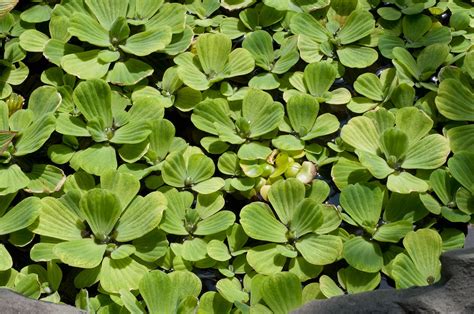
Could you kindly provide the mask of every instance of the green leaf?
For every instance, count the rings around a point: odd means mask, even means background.
[[[429,116],[419,109],[415,107],[406,107],[398,110],[396,116],[396,126],[408,135],[410,142],[414,143],[418,141],[424,137],[431,130],[433,126],[433,122]]]
[[[53,251],[56,256],[61,259],[62,262],[66,264],[74,267],[85,268],[93,268],[101,264],[107,246],[104,244],[96,244],[93,239],[80,239],[60,243],[54,246]]]
[[[393,58],[396,63],[394,63],[395,65],[400,64],[401,68],[406,72],[412,76],[417,79],[419,78],[419,73],[418,66],[413,56],[405,48],[401,47],[395,47],[392,51]]]
[[[265,203],[255,202],[244,207],[240,213],[240,222],[246,234],[253,238],[258,240],[282,243],[287,242],[286,234],[287,232],[287,228],[275,218],[269,207]]]
[[[350,215],[352,219],[361,226],[373,230],[376,226],[379,220],[381,214],[383,198],[383,191],[379,186],[370,184],[358,183],[357,184],[348,186],[343,189],[340,196],[340,202],[345,211]]]
[[[344,243],[343,256],[350,265],[358,270],[370,273],[374,273],[379,271],[383,266],[383,258],[381,249],[377,243],[366,240],[359,236],[348,240]]]
[[[63,170],[52,165],[43,165],[35,164],[32,168],[31,172],[27,174],[30,180],[25,191],[32,193],[53,193],[59,191],[62,187],[66,179],[66,177]]]
[[[110,234],[119,218],[121,214],[121,204],[119,198],[113,193],[107,190],[99,189],[93,189],[86,192],[82,197],[80,203],[80,208],[89,226],[94,234],[98,239],[103,240]]]
[[[24,31],[19,37],[20,41],[20,46],[25,50],[31,52],[43,52],[44,49],[46,44],[49,39],[49,37],[42,33],[36,30],[32,29]]]
[[[393,156],[398,160],[402,159],[404,157],[405,153],[408,149],[409,145],[409,139],[405,132],[401,130],[394,128],[387,128],[382,134],[380,140],[381,148],[387,160]],[[416,144],[418,147],[419,143]]]
[[[390,222],[395,222],[401,220],[405,220],[409,221],[413,223],[421,219],[427,215],[428,211],[425,207],[423,203],[420,199],[422,196],[416,193],[404,194],[392,193],[388,203],[387,204],[383,216],[383,220]]]
[[[75,36],[81,41],[90,43],[95,46],[104,47],[108,47],[112,45],[110,39],[108,30],[101,26],[94,18],[87,14],[78,12],[73,14],[72,18],[70,19],[69,24],[68,31],[70,35]]]
[[[138,238],[146,234],[158,226],[164,210],[165,210],[167,203],[165,196],[160,192],[153,192],[144,197],[137,196],[128,207],[121,217],[115,229],[117,234],[115,239],[120,242],[127,242]]]
[[[379,147],[379,132],[374,124],[373,120],[369,118],[364,116],[356,117],[349,120],[348,124],[343,127],[341,131],[341,138],[347,143],[357,149],[363,151],[376,155]]]
[[[311,199],[303,199],[297,206],[294,212],[291,222],[290,230],[294,232],[296,237],[300,237],[306,234],[314,231],[320,227],[323,223],[324,218],[322,208],[321,210],[322,205],[318,204],[315,200]]]
[[[303,257],[299,256],[291,259],[288,267],[288,271],[298,276],[299,280],[302,282],[315,278],[320,274],[323,269],[323,266],[315,265],[308,263]]]
[[[379,78],[375,74],[371,73],[365,73],[360,75],[354,83],[354,89],[360,94],[372,100],[377,101],[382,101],[384,98],[384,92],[382,84]]]
[[[211,240],[207,245],[207,254],[213,259],[217,261],[226,261],[232,258],[227,247],[224,243],[218,240]]]
[[[438,43],[425,47],[420,53],[417,58],[417,66],[420,76],[420,80],[425,80],[429,78],[445,61],[449,54],[449,47],[444,44]]]
[[[242,145],[239,149],[237,153],[238,158],[241,160],[245,161],[264,160],[272,153],[272,149],[266,145],[263,144],[258,142],[249,142],[251,143],[246,143]]]
[[[217,233],[223,231],[227,230],[233,224],[235,220],[235,215],[231,212],[226,210],[220,212],[205,219],[197,223],[195,234],[198,235],[208,235]]]
[[[0,271],[6,271],[12,268],[13,266],[13,261],[10,254],[9,253],[5,247],[4,244],[0,244]],[[1,6],[0,9],[1,11]]]
[[[45,4],[40,4],[42,5],[35,5],[22,12],[20,16],[21,20],[22,20],[28,23],[39,23],[48,21],[50,19],[52,8]]]
[[[378,179],[384,179],[395,170],[391,168],[384,159],[374,154],[356,150],[356,152],[359,157],[360,162],[363,166],[367,168],[374,177]]]
[[[331,169],[331,175],[336,185],[339,189],[343,189],[345,187],[349,184],[360,182],[365,182],[369,180],[372,176],[368,170],[359,162],[354,157],[346,155],[347,156],[341,156]]]
[[[291,273],[283,272],[282,273],[274,274],[265,279],[262,285],[262,297],[265,302],[274,313],[279,314],[288,313],[302,305],[302,289],[301,284],[297,276]]]
[[[15,147],[16,150],[14,154],[16,156],[21,156],[29,154],[34,152],[41,148],[41,147],[48,139],[51,134],[55,128],[55,117],[51,114],[46,114],[35,121],[31,124],[18,135]]]
[[[41,289],[37,274],[31,274],[25,275],[20,273],[16,275],[15,282],[16,280],[15,291],[18,293],[31,298],[38,299],[41,294]]]
[[[131,313],[135,314],[140,313],[146,313],[145,310],[142,305],[133,294],[129,291],[125,289],[121,289],[120,292],[120,299],[123,303],[126,309]]]
[[[112,146],[96,144],[92,146],[81,152],[79,156],[76,152],[75,158],[77,156],[80,168],[89,173],[99,176],[106,172],[110,170],[116,170],[117,166],[117,161],[115,155],[115,150]]]
[[[368,11],[360,10],[356,10],[351,13],[343,26],[337,36],[340,41],[342,45],[350,44],[371,34],[375,27],[375,21],[372,16]]]
[[[232,304],[222,297],[220,293],[213,291],[208,291],[202,295],[199,301],[198,313],[213,313],[218,314],[216,313],[228,314],[232,308]]]
[[[474,154],[467,152],[461,152],[456,154],[448,160],[448,166],[452,176],[468,190],[474,194],[474,169],[473,165],[474,159]]]
[[[0,4],[0,17],[8,16],[7,14],[16,6],[19,0],[9,0],[5,1],[2,1]]]
[[[382,7],[378,9],[377,8],[377,13],[384,19],[390,21],[395,21],[399,19],[402,15],[402,13],[398,10],[392,7]]]
[[[136,178],[129,174],[122,173],[114,171],[108,171],[103,174],[100,179],[100,185],[102,189],[108,190],[112,192],[119,198],[121,205],[122,212],[126,208],[139,191],[140,187],[140,182]]]
[[[396,284],[397,289],[402,289],[411,287],[416,286],[424,286],[428,285],[422,275],[417,269],[415,265],[408,255],[404,253],[399,253],[394,259],[392,263],[391,272]]]
[[[77,77],[84,80],[99,79],[105,76],[109,68],[110,64],[102,61],[99,58],[100,50],[90,50],[90,51],[71,53],[63,56],[60,61],[60,64],[64,71]]]
[[[344,295],[344,291],[335,283],[333,279],[326,275],[322,275],[319,280],[321,292],[325,297],[330,298],[339,296]]]
[[[145,141],[151,132],[149,124],[143,121],[132,121],[115,131],[114,135],[110,140],[111,143],[122,144],[137,144]]]
[[[16,205],[7,211],[5,215],[0,218],[0,234],[3,235],[11,233],[20,230],[29,226],[36,220],[39,215],[41,208],[41,203],[39,198],[33,197],[29,197],[24,199]]]
[[[113,122],[111,99],[111,91],[108,84],[101,80],[88,80],[79,84],[74,91],[73,96],[74,102],[87,121],[91,121],[100,118],[104,122],[106,127],[111,127]]]
[[[198,37],[196,44],[196,48],[199,60],[202,68],[205,73],[209,75],[215,75],[223,73],[227,60],[231,51],[231,46],[232,46],[230,38],[223,34],[204,34]]]
[[[305,196],[305,188],[303,183],[296,179],[288,179],[279,181],[273,184],[268,194],[269,200],[278,216],[280,220],[283,224],[287,224],[293,219],[294,213],[297,207],[299,202],[303,200]]]
[[[171,27],[173,34],[181,33],[185,30],[186,20],[186,7],[179,3],[164,3],[160,8],[158,12],[146,23],[146,29],[159,29],[165,26]],[[154,1],[153,5],[156,9],[158,6]]]
[[[273,101],[272,97],[268,93],[254,89],[250,89],[244,97],[242,105],[242,113],[243,117],[247,122],[249,126],[250,137],[255,138],[270,132],[278,127],[278,125],[282,122],[284,114],[284,109],[280,104]]]
[[[278,249],[278,245],[272,243],[258,246],[252,248],[248,251],[246,256],[248,264],[258,273],[268,275],[281,272],[287,258],[280,254]]]
[[[431,28],[432,24],[431,18],[426,15],[422,14],[418,14],[416,15],[408,15],[404,17],[402,21],[403,33],[407,39],[411,42],[415,42],[421,39],[424,34]]]
[[[437,96],[435,99],[436,106],[441,114],[449,119],[459,121],[474,121],[474,111],[472,110],[471,101],[473,98],[473,93],[467,85],[460,83],[457,79],[449,78],[442,81],[439,86]]]
[[[248,50],[253,56],[255,60],[256,65],[268,71],[270,71],[273,65],[274,55],[273,46],[272,42],[273,40],[271,36],[267,32],[262,30],[257,31],[253,32],[246,36],[242,44],[242,47]]]
[[[419,229],[419,230],[408,233],[404,239],[403,243],[411,260],[414,264],[415,268],[424,280],[425,281],[423,285],[428,285],[440,280],[441,265],[439,258],[442,252],[442,240],[440,236],[436,231],[428,229]],[[392,273],[397,282],[402,279],[397,275],[401,272],[398,267],[403,268],[404,265],[397,264],[397,258],[394,262]]]
[[[371,48],[366,47],[362,47],[349,45],[337,50],[337,54],[341,63],[345,66],[352,68],[364,68],[368,67],[377,61],[378,57],[378,54],[376,50]]]
[[[60,200],[50,197],[46,197],[41,200],[42,206],[37,224],[33,225],[32,231],[37,234],[63,240],[77,240],[82,238],[81,231],[85,229],[85,225],[77,214],[64,205]]]
[[[187,271],[176,271],[169,274],[166,274],[158,270],[154,270],[146,274],[140,282],[139,285],[140,292],[147,306],[148,311],[151,313],[176,313],[179,303],[187,297],[192,296],[197,297],[201,290],[201,283],[198,277],[192,273]]]
[[[120,45],[121,49],[126,52],[138,56],[146,56],[150,54],[159,50],[163,50],[171,41],[172,36],[171,32],[171,28],[167,27],[163,27],[159,29],[159,31],[155,29],[142,32],[133,35],[127,39],[124,45]]]
[[[107,77],[107,81],[111,83],[116,85],[127,86],[136,84],[145,78],[151,75],[154,71],[152,67],[146,63],[139,60],[132,58],[130,58],[124,62],[116,62],[113,68],[108,72]]]
[[[392,223],[384,224],[377,228],[377,229],[373,236],[375,240],[383,242],[387,242],[398,243],[400,239],[402,239],[407,233],[413,229],[413,225],[409,221],[401,220]]]
[[[368,273],[360,271],[352,267],[346,267],[348,268],[342,269],[337,273],[340,279],[348,292],[352,294],[374,290],[379,284],[381,280],[381,276],[379,272],[375,273]]]
[[[209,179],[213,175],[215,170],[215,166],[212,160],[208,157],[202,154],[195,154],[190,156],[187,162],[187,178],[185,178],[185,182],[189,178],[192,183],[197,183]]]
[[[184,187],[187,176],[186,165],[184,158],[181,154],[175,153],[177,154],[172,154],[167,157],[163,165],[162,172],[163,180],[168,184],[175,187]]]
[[[137,290],[139,286],[139,282],[143,277],[149,271],[147,267],[139,263],[130,257],[117,260],[110,259],[109,257],[105,257],[102,263],[99,277],[101,286],[105,291],[118,294],[121,289],[132,290]]]
[[[391,191],[403,194],[407,194],[413,192],[424,192],[428,190],[429,186],[425,181],[407,172],[402,172],[397,174],[395,173],[389,175],[387,182],[387,188]]]
[[[237,48],[229,54],[228,61],[224,69],[225,77],[229,77],[227,78],[248,74],[253,70],[255,66],[255,62],[250,52],[245,49],[241,48]]]
[[[216,285],[217,291],[228,301],[233,303],[236,302],[247,303],[249,300],[249,295],[246,291],[242,291],[242,287],[240,281],[236,278],[225,278],[218,281]]]
[[[294,34],[307,36],[319,43],[326,41],[329,37],[328,31],[313,17],[309,14],[305,13],[295,14],[291,20],[290,25],[291,30]]]
[[[176,255],[181,257],[185,260],[191,262],[196,262],[205,259],[207,255],[207,242],[200,238],[195,238],[188,240],[184,241],[183,244],[178,244],[172,243],[171,247],[173,251]]]
[[[330,87],[333,83],[337,76],[336,67],[332,64],[328,62],[319,62],[315,63],[312,63],[307,66],[304,71],[304,82],[306,87],[308,91],[311,95],[319,97],[323,97],[323,94],[328,91]]]
[[[61,95],[57,92],[56,88],[49,86],[43,86],[34,90],[31,94],[28,103],[28,108],[32,111],[33,115],[33,119],[37,119],[49,113],[54,113],[59,106],[62,100]]]
[[[126,245],[121,245],[113,251],[110,255],[111,258],[117,260],[125,258],[130,256],[135,253],[136,250],[134,246],[129,244],[124,244]]]
[[[197,105],[193,110],[193,115],[192,113],[191,119],[194,125],[199,129],[206,132],[211,134],[218,135],[219,133],[217,126],[222,129],[223,128],[229,129],[232,133],[234,129],[234,124],[229,115],[230,110],[228,106],[227,102],[223,101],[213,100],[204,100]]]
[[[311,264],[316,265],[326,265],[330,264],[334,262],[338,259],[341,254],[343,248],[343,244],[341,238],[331,235],[323,235],[309,234],[296,241],[295,245],[297,249],[301,254],[305,260]]]
[[[113,23],[120,17],[124,17],[127,15],[127,11],[128,1],[112,0],[85,0],[85,2],[89,8],[91,12],[95,15],[100,23],[105,29],[110,30]]]
[[[303,141],[292,135],[281,135],[276,138],[272,140],[272,145],[277,148],[283,151],[299,151],[303,150],[305,146]]]
[[[303,137],[312,129],[319,111],[319,105],[316,99],[308,95],[303,94],[299,94],[291,97],[288,101],[286,107],[288,115],[289,120],[292,127],[299,135]]]
[[[406,154],[405,159],[401,165],[404,169],[435,169],[444,164],[450,151],[449,143],[447,139],[441,135],[437,134],[431,134],[413,144],[408,150]]]
[[[457,153],[465,150],[466,151],[473,147],[474,147],[474,124],[464,125],[457,127],[452,128],[447,131],[447,136],[449,140],[450,146],[453,153]]]
[[[15,193],[17,191],[26,187],[31,180],[24,174],[19,166],[15,164],[6,167],[0,167],[0,195],[6,195],[11,193]]]

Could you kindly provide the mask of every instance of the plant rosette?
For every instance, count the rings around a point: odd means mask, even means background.
[[[382,108],[376,111],[367,112],[362,116],[353,118],[341,129],[341,137],[345,142],[353,147],[361,165],[369,171],[372,176],[379,180],[387,178],[387,187],[390,191],[400,193],[425,192],[429,189],[429,185],[426,181],[411,173],[416,170],[425,170],[436,169],[444,164],[450,151],[448,140],[444,136],[437,134],[429,134],[434,122],[422,111],[413,107],[407,107],[396,110],[395,114]]]
[[[305,198],[305,185],[296,179],[289,179],[279,181],[272,185],[268,193],[269,201],[273,208],[263,202],[254,202],[244,207],[240,214],[240,222],[244,230],[249,237],[266,243],[252,248],[247,252],[247,262],[260,274],[273,274],[282,271],[288,258],[290,259],[289,271],[297,274],[302,281],[309,279],[307,274],[311,272],[311,277],[315,276],[322,271],[322,266],[332,263],[340,258],[342,251],[343,243],[340,237],[328,234],[339,226],[341,220],[339,215],[335,209],[318,203],[315,199]],[[278,216],[274,216],[273,209]]]
[[[152,192],[144,197],[136,195],[140,187],[139,182],[133,176],[109,171],[101,177],[100,187],[96,187],[93,177],[87,175],[70,179],[64,195],[60,198],[45,197],[41,201],[41,207],[38,222],[30,229],[45,240],[33,246],[31,253],[31,259],[38,261],[58,260],[70,266],[85,269],[75,277],[75,285],[79,288],[88,287],[99,281],[102,289],[111,293],[117,293],[122,289],[137,289],[141,277],[150,270],[146,263],[155,261],[166,253],[167,241],[164,233],[157,229],[167,205],[166,197],[160,192]],[[154,244],[150,247],[151,240]]]

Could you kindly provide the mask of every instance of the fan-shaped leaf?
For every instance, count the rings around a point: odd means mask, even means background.
[[[41,202],[39,198],[34,197],[26,198],[10,209],[0,219],[0,234],[3,235],[8,234],[27,227],[33,223],[39,215],[41,208]]]
[[[111,90],[107,83],[101,80],[88,80],[90,81],[81,82],[75,89],[73,94],[74,102],[86,119],[86,120],[91,121],[98,118],[102,119],[106,126],[111,126],[113,121],[111,99]]]
[[[265,302],[274,313],[279,314],[288,313],[302,305],[302,289],[301,284],[297,276],[291,273],[284,272],[269,276],[263,283],[261,291],[262,297]]]
[[[102,261],[106,248],[106,244],[96,244],[93,239],[80,239],[60,243],[55,246],[53,250],[54,254],[64,263],[71,266],[75,267],[84,268],[93,268],[99,265]]]
[[[371,34],[375,27],[375,21],[372,15],[367,11],[360,10],[356,10],[351,13],[337,36],[340,41],[342,45],[350,44]]]
[[[381,214],[383,197],[383,191],[379,186],[368,184],[357,183],[357,184],[348,186],[341,191],[340,202],[344,209],[351,217],[355,222],[364,227],[373,228],[377,225]]]
[[[240,222],[246,234],[255,239],[265,241],[284,243],[287,241],[286,235],[287,229],[283,224],[276,219],[270,209],[265,203],[255,202],[245,206],[241,211],[240,216]]]
[[[153,192],[144,197],[136,197],[128,207],[121,217],[115,229],[117,233],[116,240],[120,242],[127,242],[138,238],[146,234],[158,226],[158,225],[161,220],[162,214],[166,207],[167,203],[165,196],[160,192]]]
[[[472,90],[457,80],[452,78],[448,78],[440,83],[437,96],[435,100],[436,105],[441,114],[449,119],[459,121],[474,121],[474,110],[471,101],[474,96]]]
[[[88,224],[94,234],[97,238],[102,240],[110,234],[119,218],[122,211],[120,200],[115,194],[107,190],[99,189],[92,189],[84,194],[81,199],[80,204],[81,211],[85,217]]]
[[[312,63],[306,66],[304,73],[304,82],[306,87],[308,91],[311,95],[319,97],[323,97],[323,94],[328,91],[330,87],[333,83],[337,76],[337,72],[335,66],[328,62],[315,62],[317,63]]]
[[[268,194],[269,200],[282,223],[287,224],[293,219],[295,210],[300,202],[304,199],[305,195],[305,188],[303,183],[296,179],[288,179],[279,181],[273,184]]]
[[[349,264],[356,269],[366,272],[371,273],[378,272],[383,266],[383,259],[382,252],[378,244],[374,242],[368,241],[361,237],[355,237],[344,242],[343,256]]]
[[[437,134],[431,134],[413,144],[408,150],[404,161],[401,166],[406,169],[434,169],[444,164],[448,155],[450,152],[449,143],[447,139],[441,135]]]
[[[425,181],[407,172],[402,172],[397,174],[395,173],[389,175],[387,182],[387,188],[391,191],[403,194],[407,194],[413,192],[424,192],[428,190],[429,186]]]
[[[311,264],[318,265],[325,265],[330,264],[337,260],[341,254],[343,248],[343,244],[341,238],[331,235],[324,235],[308,234],[298,240],[295,244],[296,248],[301,254],[305,260]]]
[[[454,155],[453,157],[449,159],[448,163],[449,169],[454,178],[473,194],[474,194],[474,154],[470,152],[461,152]]]

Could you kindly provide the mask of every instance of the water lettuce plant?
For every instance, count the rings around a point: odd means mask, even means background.
[[[0,285],[34,299],[69,304],[92,313],[288,313],[313,300],[369,291],[388,285],[397,289],[430,285],[442,280],[441,253],[463,247],[474,212],[474,108],[472,104],[474,80],[473,21],[472,5],[465,1],[247,0],[36,0],[32,1],[0,0]]]

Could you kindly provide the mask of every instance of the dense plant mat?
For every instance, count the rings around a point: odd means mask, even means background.
[[[0,86],[0,284],[35,299],[74,305],[92,313],[286,313],[312,300],[373,290],[381,285],[402,288],[431,285],[440,279],[440,254],[463,246],[466,230],[474,212],[474,92],[473,7],[469,1],[285,0],[192,0],[167,2],[162,0],[0,0],[1,71]]]

